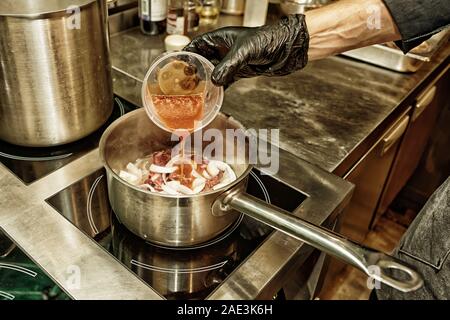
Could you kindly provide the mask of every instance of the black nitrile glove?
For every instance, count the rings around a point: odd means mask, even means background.
[[[260,75],[269,76],[279,76],[288,74],[303,68],[307,64],[308,56],[309,38],[304,15],[291,15],[281,19],[277,23],[254,28],[240,27],[230,27],[222,28],[195,38],[184,50],[201,54],[217,66],[212,75],[212,81],[217,85],[227,85],[240,78],[246,78]]]

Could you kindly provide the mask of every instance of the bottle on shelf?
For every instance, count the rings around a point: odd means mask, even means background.
[[[200,24],[209,26],[217,24],[219,17],[222,5],[221,0],[203,0],[202,3],[202,7],[200,13]]]
[[[139,14],[141,31],[145,34],[152,35],[156,35],[164,33],[166,27],[167,5],[167,0],[139,0],[138,3]]]
[[[168,0],[167,23],[167,33],[171,35],[176,34],[181,35],[185,34],[185,13],[184,15],[185,7],[184,0]]]
[[[185,8],[184,12],[185,20],[185,34],[188,33],[198,31],[200,24],[200,13],[202,9],[202,2],[199,0],[185,0],[184,4]]]

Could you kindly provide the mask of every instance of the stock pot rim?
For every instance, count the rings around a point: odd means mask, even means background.
[[[34,19],[45,18],[54,14],[58,14],[62,12],[67,12],[67,9],[71,6],[76,6],[81,9],[94,3],[99,0],[68,0],[60,2],[56,1],[52,1],[48,3],[34,3],[30,4],[30,0],[11,0],[7,1],[5,0],[1,0],[0,9],[0,17],[10,17]]]
[[[105,154],[105,145],[107,140],[109,136],[119,124],[126,121],[130,118],[136,114],[140,112],[147,116],[145,111],[143,108],[139,108],[139,109],[132,111],[117,119],[112,123],[108,127],[104,132],[101,137],[99,145],[99,149],[100,159],[102,163],[108,174],[112,175],[112,177],[128,187],[133,189],[136,191],[153,196],[157,196],[165,198],[178,199],[191,199],[205,196],[213,194],[219,194],[224,192],[232,188],[248,177],[249,174],[253,167],[251,164],[247,164],[246,170],[235,180],[231,183],[223,187],[216,190],[211,190],[207,192],[200,193],[192,195],[175,195],[165,194],[143,190],[137,186],[133,185],[119,177],[119,176],[109,165],[106,159]]]

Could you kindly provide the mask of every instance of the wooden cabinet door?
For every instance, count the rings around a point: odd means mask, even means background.
[[[376,224],[376,221],[387,209],[394,199],[405,185],[412,175],[417,167],[428,142],[439,113],[448,93],[448,66],[426,89],[417,96],[410,123],[400,147],[378,208],[377,213],[372,225]]]
[[[347,209],[343,218],[340,232],[355,241],[363,241],[370,228],[370,224],[373,219],[374,214],[380,198],[401,139],[408,125],[410,118],[408,114],[409,108],[393,125],[372,148],[352,169],[344,178],[349,181],[355,184],[355,190],[349,206]]]

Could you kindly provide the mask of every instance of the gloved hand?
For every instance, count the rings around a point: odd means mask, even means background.
[[[226,27],[205,34],[195,38],[184,50],[201,54],[216,65],[212,77],[213,83],[217,85],[227,85],[240,78],[246,78],[260,75],[269,76],[275,76],[286,75],[302,68],[307,64],[308,56],[309,38],[304,15],[290,15],[279,20],[276,24],[253,28],[241,27]]]

